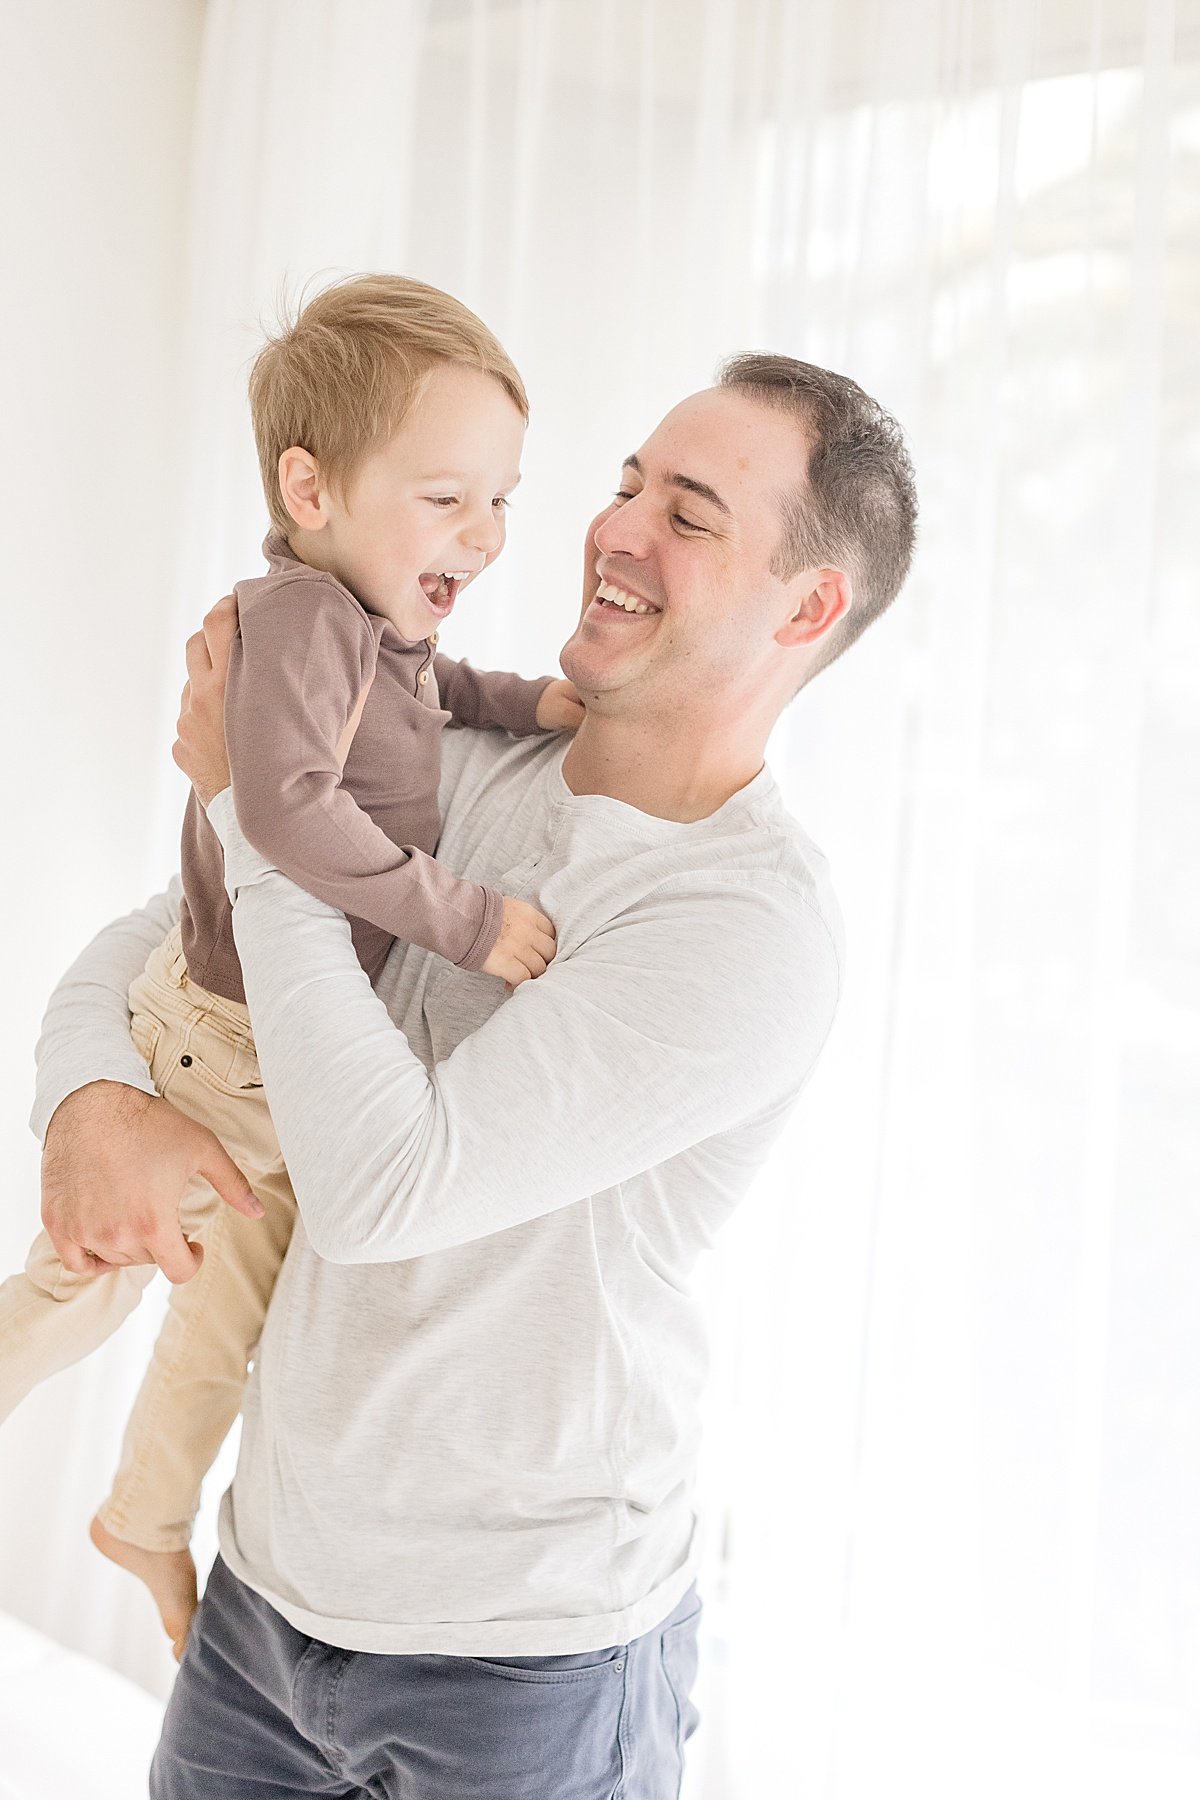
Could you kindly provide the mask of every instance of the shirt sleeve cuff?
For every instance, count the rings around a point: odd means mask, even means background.
[[[223,848],[225,885],[231,901],[235,900],[239,889],[253,885],[274,871],[274,866],[258,853],[246,840],[238,821],[234,805],[232,788],[228,787],[215,795],[206,808],[207,816]]]
[[[102,1061],[88,1055],[83,1045],[70,1049],[40,1071],[35,1099],[29,1120],[30,1128],[38,1141],[44,1143],[47,1129],[61,1102],[82,1087],[104,1080],[135,1089],[154,1097],[157,1092],[146,1065],[131,1044],[128,1056],[112,1055]]]

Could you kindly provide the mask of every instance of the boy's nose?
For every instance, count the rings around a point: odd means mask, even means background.
[[[463,544],[486,555],[492,555],[503,543],[504,535],[503,515],[490,506],[485,514],[481,512],[471,523],[463,535]]]

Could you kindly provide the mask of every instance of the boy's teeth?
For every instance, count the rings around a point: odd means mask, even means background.
[[[643,601],[628,593],[601,580],[597,590],[597,597],[630,612],[643,614],[656,610]]]

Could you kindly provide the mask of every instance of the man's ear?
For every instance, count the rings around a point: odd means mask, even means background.
[[[289,515],[300,529],[314,531],[322,528],[329,522],[328,504],[315,458],[304,449],[292,445],[281,454],[278,465],[278,476],[281,498]]]
[[[853,597],[851,579],[845,571],[830,566],[801,572],[789,583],[791,614],[786,623],[774,634],[776,642],[785,647],[812,646],[822,638],[849,612]]]

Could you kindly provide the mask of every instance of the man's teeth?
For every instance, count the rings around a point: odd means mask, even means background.
[[[639,598],[606,582],[600,581],[597,591],[597,597],[628,612],[643,614],[658,610]]]

